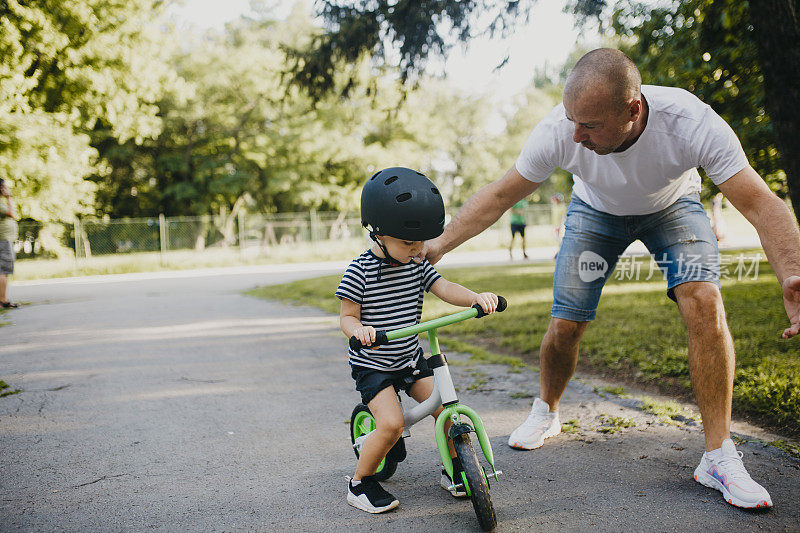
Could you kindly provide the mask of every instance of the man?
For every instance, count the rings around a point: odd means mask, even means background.
[[[13,274],[15,257],[14,248],[14,242],[17,237],[17,228],[15,208],[6,182],[0,177],[0,308],[15,308],[19,305],[8,301],[6,294],[8,282],[8,276]]]
[[[708,106],[686,91],[668,87],[642,86],[639,71],[629,58],[617,50],[600,49],[587,53],[575,66],[565,83],[563,99],[533,130],[513,167],[501,179],[484,187],[468,200],[440,237],[430,241],[422,253],[434,264],[444,254],[485,229],[519,199],[533,193],[557,166],[574,173],[574,187],[566,219],[565,234],[556,263],[551,321],[540,348],[540,392],[526,421],[509,436],[509,446],[524,449],[538,449],[546,438],[560,433],[557,406],[577,363],[579,341],[596,312],[600,294],[621,253],[637,238],[643,241],[665,272],[669,297],[675,301],[688,330],[690,377],[704,425],[706,450],[693,476],[698,482],[721,491],[728,502],[741,508],[771,507],[769,492],[750,478],[730,437],[730,427],[734,364],[734,352],[719,288],[719,258],[716,240],[698,195],[701,180],[696,168],[701,166],[732,204],[756,227],[766,254],[782,287],[785,307],[791,324],[783,333],[784,339],[797,335],[800,328],[800,232],[786,204],[774,195],[750,165],[732,129]],[[684,266],[691,257],[695,262],[691,269]]]

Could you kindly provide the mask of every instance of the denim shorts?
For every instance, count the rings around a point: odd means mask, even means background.
[[[427,362],[420,350],[414,367],[409,367],[396,371],[383,371],[351,364],[351,374],[356,383],[356,390],[361,394],[362,402],[366,406],[380,391],[392,385],[397,393],[402,390],[407,393],[413,384],[424,377],[433,376],[433,371],[428,367]]]
[[[614,271],[620,256],[631,243],[638,239],[642,241],[653,256],[661,271],[654,279],[667,278],[667,296],[675,301],[674,286],[693,281],[708,281],[720,286],[720,265],[717,241],[697,192],[680,198],[672,205],[660,211],[645,215],[618,216],[595,210],[573,194],[566,217],[564,238],[557,256],[553,287],[553,304],[550,316],[578,322],[594,320],[603,287]],[[649,273],[643,268],[638,279],[645,279]]]

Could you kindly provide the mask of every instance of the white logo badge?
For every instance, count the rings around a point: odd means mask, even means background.
[[[579,276],[581,280],[587,283],[591,282],[604,276],[608,269],[608,265],[604,258],[597,254],[591,251],[583,251],[579,257]]]

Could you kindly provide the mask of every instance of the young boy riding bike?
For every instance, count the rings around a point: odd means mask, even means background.
[[[479,294],[442,278],[427,260],[414,261],[424,242],[443,233],[445,215],[443,201],[437,188],[425,175],[407,168],[393,167],[378,172],[369,179],[362,190],[361,205],[362,224],[369,229],[374,245],[350,263],[335,294],[341,300],[340,325],[347,338],[354,336],[366,347],[358,351],[349,350],[349,364],[363,403],[368,406],[376,422],[376,428],[363,443],[354,475],[348,483],[347,501],[350,505],[371,513],[381,513],[397,507],[400,502],[383,488],[373,477],[380,463],[394,445],[403,446],[400,438],[404,428],[404,417],[396,394],[400,389],[419,402],[428,398],[433,390],[433,372],[428,368],[417,335],[395,340],[374,349],[369,348],[375,340],[376,330],[396,329],[416,325],[421,319],[424,292],[430,292],[449,304],[466,307],[479,304],[486,313],[495,312],[498,301],[497,296],[489,292]],[[463,496],[446,473],[443,469],[441,485],[455,496]],[[454,478],[462,466],[454,459]],[[449,442],[451,457],[457,455]],[[437,417],[441,411],[441,406],[432,416]]]

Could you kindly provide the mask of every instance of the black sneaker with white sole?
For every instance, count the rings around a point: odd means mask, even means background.
[[[348,491],[347,498],[348,504],[365,511],[373,514],[382,513],[395,508],[399,505],[399,501],[392,495],[381,487],[381,486],[374,478],[374,476],[368,476],[362,478],[360,483],[354,487],[351,479],[348,483]]]

